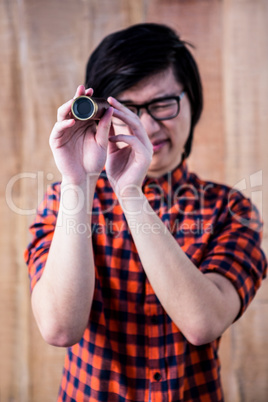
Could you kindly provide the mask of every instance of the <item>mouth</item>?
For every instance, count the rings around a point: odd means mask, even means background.
[[[156,153],[160,151],[165,145],[169,143],[169,140],[168,139],[164,139],[162,140],[155,141],[151,144],[153,145],[153,152]]]

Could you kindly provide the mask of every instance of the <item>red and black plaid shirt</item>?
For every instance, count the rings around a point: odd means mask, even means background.
[[[86,231],[92,236],[96,271],[96,281],[93,305],[87,328],[80,342],[67,350],[63,374],[58,401],[124,401],[141,402],[148,401],[150,387],[152,401],[223,401],[220,379],[220,366],[218,358],[219,340],[198,347],[190,344],[163,309],[145,274],[121,208],[104,173],[99,178],[95,194],[91,229],[85,225],[71,226],[65,229],[79,233]],[[241,315],[254,296],[266,272],[266,260],[260,248],[260,233],[261,225],[257,212],[250,202],[239,193],[225,186],[203,181],[188,171],[185,162],[180,167],[158,179],[147,178],[144,182],[143,190],[155,211],[175,238],[180,246],[200,271],[204,273],[213,271],[227,277],[236,288],[241,300]],[[56,222],[60,196],[60,183],[50,186],[31,229],[33,239],[24,256],[28,264],[32,289],[41,276],[45,266]]]

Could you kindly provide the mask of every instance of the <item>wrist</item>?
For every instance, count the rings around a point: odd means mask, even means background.
[[[96,180],[88,180],[81,182],[78,184],[71,180],[67,180],[64,177],[61,184],[60,210],[60,212],[65,216],[81,216],[87,214],[91,215],[92,207],[96,184]]]
[[[141,188],[137,186],[133,185],[128,185],[130,186],[125,186],[123,190],[120,191],[117,195],[120,204],[126,217],[131,217],[142,214],[143,213],[147,211],[148,211],[147,204],[147,199],[144,194]]]
[[[99,174],[84,174],[86,175],[78,179],[69,177],[67,176],[62,176],[61,184],[61,188],[63,189],[67,187],[74,190],[75,191],[81,191],[85,193],[89,191],[94,193]]]

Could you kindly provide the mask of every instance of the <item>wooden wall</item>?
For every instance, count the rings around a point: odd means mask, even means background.
[[[1,169],[0,192],[1,222],[0,320],[0,401],[42,402],[55,401],[62,369],[64,350],[46,345],[39,334],[31,312],[27,271],[23,261],[23,252],[29,240],[28,227],[34,216],[34,210],[48,184],[59,178],[48,145],[48,137],[55,120],[57,107],[73,95],[78,84],[83,83],[85,62],[93,47],[109,32],[140,22],[162,22],[174,27],[182,36],[196,46],[194,53],[199,63],[205,91],[205,110],[195,136],[194,149],[189,165],[205,178],[234,185],[238,183],[241,189],[257,203],[261,210],[264,221],[268,221],[268,146],[268,0],[262,0],[39,0],[0,0],[0,133],[1,137],[0,156]],[[244,316],[224,335],[221,348],[225,394],[228,402],[264,402],[268,400],[268,284],[264,282],[262,289]],[[263,246],[268,253],[268,233],[266,224]]]

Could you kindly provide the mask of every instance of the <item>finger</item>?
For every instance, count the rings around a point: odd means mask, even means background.
[[[92,96],[94,91],[93,90],[92,88],[89,88],[85,90],[85,95],[88,96]]]
[[[85,93],[85,88],[83,85],[79,85],[76,90],[76,92],[73,99],[72,99],[68,101],[58,108],[57,115],[57,120],[58,122],[62,121],[71,117],[71,107],[74,99],[81,95]]]
[[[114,112],[114,116],[119,118],[120,119],[126,124],[127,124],[131,131],[133,135],[140,139],[140,140],[146,147],[150,146],[150,141],[148,136],[137,115],[135,114],[122,104],[114,98],[109,96],[108,101],[115,109]]]
[[[113,153],[119,150],[119,148],[116,141],[110,141],[110,137],[111,138],[116,136],[115,133],[113,125],[112,126],[112,123],[110,128],[108,140],[109,140],[108,145],[109,153]]]
[[[103,147],[107,148],[108,142],[108,138],[111,126],[111,122],[113,113],[113,108],[109,107],[106,111],[103,116],[100,120],[98,126],[96,134],[96,141]]]
[[[57,115],[57,121],[60,122],[62,121],[70,118],[71,108],[73,101],[73,99],[71,99],[58,108]]]
[[[137,116],[132,112],[126,106],[121,103],[116,99],[110,96],[107,100],[115,109],[116,115],[117,117],[122,116],[122,117],[127,116],[130,118],[135,118],[135,121]]]
[[[75,94],[74,99],[77,97],[82,96],[80,95],[92,96],[93,94],[93,89],[91,88],[87,88],[86,90],[84,85],[79,85],[77,89]]]
[[[75,95],[73,99],[74,99],[80,96],[85,94],[85,86],[83,85],[79,85],[77,88]]]
[[[122,134],[118,134],[118,135],[111,137],[109,137],[109,141],[112,143],[122,142],[128,145],[133,149],[135,153],[144,155],[145,154],[150,154],[150,153],[141,141],[140,141],[134,136],[126,135]]]
[[[85,88],[83,85],[79,85],[77,88],[76,92],[73,99],[71,99],[58,108],[57,115],[57,120],[58,122],[62,121],[66,119],[72,118],[71,109],[72,104],[74,99],[79,96],[80,96],[85,93]]]
[[[70,119],[59,122],[55,123],[55,124],[52,130],[50,138],[53,139],[57,139],[61,138],[66,130],[74,126],[76,122],[74,119]]]

